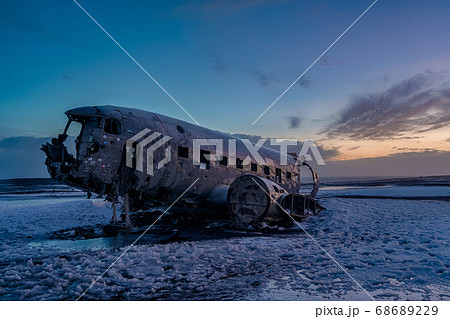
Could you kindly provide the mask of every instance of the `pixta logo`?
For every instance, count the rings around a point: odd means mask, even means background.
[[[265,139],[260,139],[257,143],[253,144],[247,139],[240,139],[241,149],[247,153],[242,161],[237,158],[237,139],[192,139],[193,154],[192,158],[194,166],[198,166],[202,169],[207,169],[209,165],[217,161],[223,163],[223,159],[227,157],[227,163],[224,165],[242,168],[255,161],[258,165],[265,165],[274,164],[271,159],[265,159],[259,152],[261,148],[269,140]],[[155,152],[166,143],[171,140],[171,136],[164,136],[158,132],[152,132],[150,129],[146,128],[126,141],[126,166],[144,172],[144,164],[146,164],[146,168],[145,172],[150,175],[154,175],[154,170]],[[303,144],[296,158],[296,164],[301,165],[306,161],[312,161],[312,157],[307,153],[311,152],[314,156],[318,165],[326,165],[318,149],[313,140],[307,139]],[[282,166],[288,165],[288,146],[294,147],[299,145],[297,140],[293,139],[270,139],[270,146],[274,146],[278,147],[280,156],[278,164]],[[171,146],[169,145],[165,148],[163,157],[156,165],[158,170],[171,161]],[[201,150],[204,145],[208,147],[209,151]],[[211,154],[211,147],[216,151]],[[225,144],[227,152],[223,152]],[[202,155],[206,161],[201,160]]]
[[[200,165],[202,168],[201,158],[202,146],[210,146],[215,148],[215,153],[211,154],[209,153],[204,155],[207,160],[211,162],[222,160],[224,153],[224,145],[228,145],[228,150],[227,154],[228,162],[227,166],[236,166],[237,160],[236,153],[237,155],[237,139],[231,139],[226,140],[220,139],[193,139],[193,165]],[[244,167],[254,160],[259,165],[268,165],[267,161],[263,158],[259,152],[260,150],[269,139],[259,139],[257,143],[253,144],[247,139],[241,139],[241,141],[247,154],[241,164]],[[318,165],[326,165],[318,149],[313,140],[309,139],[306,139],[296,157],[296,164],[301,165],[306,161],[310,162],[313,160],[309,152],[312,152]],[[288,165],[288,147],[298,147],[298,141],[295,139],[270,139],[270,146],[279,148],[279,152],[280,156],[278,164],[283,166]]]
[[[135,169],[144,173],[144,157],[146,160],[146,173],[150,175],[154,175],[154,155],[156,150],[161,147],[172,138],[168,136],[162,136],[162,138],[158,139],[162,134],[158,132],[152,132],[150,129],[146,128],[126,141],[126,166],[133,168],[135,164]],[[170,145],[165,148],[164,158],[158,162],[157,169],[161,168],[171,160],[171,150]],[[132,163],[134,159],[135,163]]]

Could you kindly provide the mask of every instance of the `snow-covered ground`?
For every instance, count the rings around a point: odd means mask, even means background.
[[[413,200],[409,199],[341,198],[348,195],[406,197],[422,196],[424,192],[415,186],[389,187],[348,187],[342,186],[321,191],[321,202],[327,210],[302,222],[302,226],[317,242],[301,231],[281,231],[269,234],[249,233],[218,228],[206,236],[164,241],[155,240],[152,230],[135,246],[130,249],[89,291],[82,299],[89,300],[344,300],[370,300],[369,296],[329,257],[319,248],[318,243],[376,300],[450,300],[450,202],[442,200],[441,196],[449,196],[448,187],[426,186],[427,196],[436,196],[440,199]],[[44,193],[40,199],[29,200],[17,198],[0,199],[0,300],[75,300],[127,247],[137,236],[136,234],[73,240],[51,239],[52,232],[83,226],[92,226],[109,223],[111,211],[102,200],[74,198],[72,193],[59,196],[58,201],[49,203],[49,197]],[[175,234],[178,229],[167,229]]]

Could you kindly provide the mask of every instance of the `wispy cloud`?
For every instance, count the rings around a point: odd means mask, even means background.
[[[362,146],[359,145],[355,145],[357,146],[354,146],[347,148],[347,151],[350,151],[358,149]]]
[[[345,63],[347,61],[343,58],[325,57],[324,57],[318,62],[323,66],[329,67],[332,66],[341,65]]]
[[[298,116],[288,116],[284,117],[286,118],[289,124],[288,128],[291,129],[295,129],[300,127],[302,122],[302,119]]]
[[[264,87],[269,86],[273,86],[279,83],[279,76],[276,74],[260,70],[250,70],[249,73],[253,79],[259,83],[259,85],[263,86]]]
[[[422,153],[426,152],[430,152],[439,151],[435,148],[421,148],[403,147],[393,147],[396,151],[405,152]],[[397,154],[396,152],[395,154]]]
[[[214,56],[212,60],[212,69],[216,71],[223,75],[225,75],[228,71],[228,66],[223,59],[218,56]]]
[[[313,88],[311,87],[315,86],[315,82],[308,76],[304,75],[298,82],[297,80],[297,85],[305,89]]]
[[[62,78],[65,80],[72,80],[73,78],[68,72],[64,72],[62,75]]]
[[[423,72],[403,81],[380,93],[369,93],[353,97],[350,103],[339,115],[337,119],[327,126],[323,133],[329,138],[344,137],[357,140],[363,139],[370,140],[403,139],[415,138],[409,135],[435,130],[450,125],[450,88],[446,76],[432,72]]]
[[[251,69],[247,71],[253,79],[260,85],[263,87],[274,87],[280,84],[284,83],[288,76],[274,72],[267,71],[259,69]],[[311,77],[307,76],[303,76],[300,80],[296,82],[296,86],[297,85],[304,89],[309,89],[315,86],[315,81]]]

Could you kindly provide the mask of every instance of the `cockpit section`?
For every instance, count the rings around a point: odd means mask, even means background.
[[[98,152],[106,143],[104,142],[106,135],[118,136],[122,134],[122,125],[120,120],[115,118],[102,116],[73,114],[69,113],[67,115],[69,119],[64,132],[63,135],[72,136],[76,137],[75,144],[76,154],[73,154],[77,160],[82,161],[87,157]]]
[[[81,124],[81,129],[80,129],[75,141],[76,155],[76,159],[80,161],[84,160],[86,157],[99,151],[101,146],[101,142],[103,131],[103,118],[98,116],[82,116],[68,115],[69,119],[67,124],[66,129],[70,129],[78,124]],[[67,130],[63,133],[67,135]]]
[[[95,107],[82,107],[70,110],[66,112],[68,121],[62,134],[60,134],[49,143],[43,144],[42,149],[47,155],[46,163],[49,172],[52,177],[60,180],[75,179],[83,179],[90,178],[92,172],[96,169],[102,168],[102,157],[99,152],[106,147],[111,146],[115,141],[119,141],[122,133],[122,125],[120,112],[112,112],[115,114],[103,114],[99,108]],[[73,144],[72,140],[69,136],[75,139]],[[94,165],[94,157],[96,162]]]

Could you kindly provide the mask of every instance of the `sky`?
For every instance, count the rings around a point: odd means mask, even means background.
[[[226,132],[277,138],[313,139],[327,155],[328,167],[318,169],[329,175],[426,175],[449,174],[448,163],[450,148],[450,42],[448,37],[450,2],[442,0],[379,0],[259,121],[251,124],[374,1],[213,0],[169,1],[94,1],[80,0],[79,2],[202,126]],[[5,0],[0,3],[0,160],[0,178],[46,176],[39,143],[62,132],[66,121],[64,111],[76,106],[107,104],[140,108],[193,122],[72,0],[14,1]],[[31,157],[37,162],[31,166],[24,163]],[[430,165],[414,165],[422,161]]]

